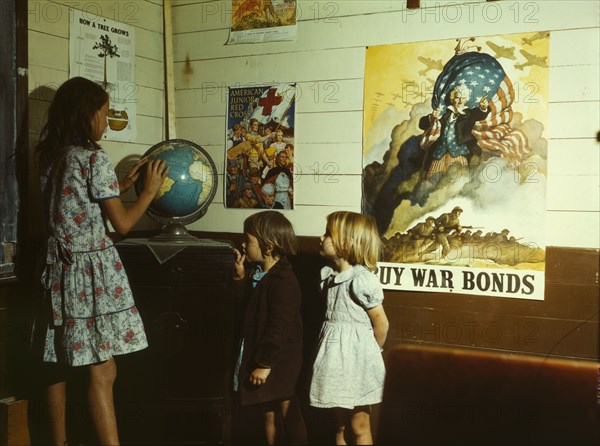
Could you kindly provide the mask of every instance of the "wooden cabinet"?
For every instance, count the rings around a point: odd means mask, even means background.
[[[234,359],[234,302],[233,272],[234,254],[230,244],[224,242],[217,246],[196,244],[187,246],[164,263],[159,263],[147,245],[123,242],[116,245],[129,277],[136,303],[144,323],[150,347],[138,353],[117,357],[118,375],[115,387],[115,398],[120,437],[123,444],[226,444],[230,442],[232,405],[230,392]]]

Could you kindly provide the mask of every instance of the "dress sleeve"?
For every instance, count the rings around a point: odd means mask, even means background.
[[[381,304],[384,299],[383,289],[377,276],[369,271],[365,270],[358,273],[352,281],[351,289],[353,297],[361,306],[367,310],[374,308]]]
[[[323,291],[326,282],[333,273],[333,269],[329,266],[325,266],[321,269],[320,274],[319,291]]]
[[[93,201],[101,201],[119,196],[119,185],[112,162],[106,153],[102,150],[96,150],[91,155],[89,160],[90,164],[88,181],[90,194]]]

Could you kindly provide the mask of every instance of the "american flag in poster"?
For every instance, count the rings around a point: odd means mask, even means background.
[[[522,131],[511,128],[510,123],[513,117],[512,104],[515,98],[515,92],[511,81],[498,61],[489,54],[476,52],[468,52],[454,56],[445,66],[443,71],[437,79],[434,86],[432,98],[432,109],[440,109],[440,115],[445,112],[447,98],[452,90],[459,85],[465,85],[471,92],[467,105],[468,108],[476,107],[483,96],[487,97],[489,101],[490,112],[486,119],[476,123],[473,132],[478,141],[480,147],[500,154],[509,160],[512,165],[521,161],[529,152],[527,137]],[[421,145],[426,148],[439,138],[441,125],[434,125],[429,131],[424,133]]]
[[[366,55],[363,130],[363,184],[362,211],[375,219],[384,247],[383,258],[377,273],[384,288],[393,289],[533,299],[544,299],[547,142],[543,133],[547,128],[549,32],[541,32],[368,47]]]

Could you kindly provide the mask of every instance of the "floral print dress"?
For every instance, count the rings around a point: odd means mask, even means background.
[[[48,217],[48,233],[46,265],[42,274],[42,282],[51,311],[51,317],[45,329],[43,361],[78,366],[96,363],[107,360],[113,356],[138,351],[148,346],[142,321],[134,302],[127,276],[118,253],[107,234],[100,206],[100,201],[119,196],[119,184],[111,161],[103,150],[92,150],[77,146],[68,147],[63,175],[49,175],[48,171],[40,177]]]

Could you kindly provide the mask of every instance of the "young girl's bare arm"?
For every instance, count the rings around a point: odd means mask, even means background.
[[[125,193],[128,190],[132,187],[139,177],[140,173],[140,168],[149,161],[147,157],[142,157],[130,170],[126,175],[119,183],[119,189],[121,194]]]
[[[101,202],[102,208],[115,230],[122,236],[126,235],[133,227],[142,216],[149,206],[162,185],[165,178],[170,168],[165,168],[165,160],[152,160],[148,162],[144,179],[144,188],[135,203],[126,209],[121,200],[117,197],[108,199]]]
[[[366,311],[371,321],[373,328],[375,338],[379,346],[382,348],[386,340],[389,327],[389,323],[386,314],[382,305],[379,305]]]

